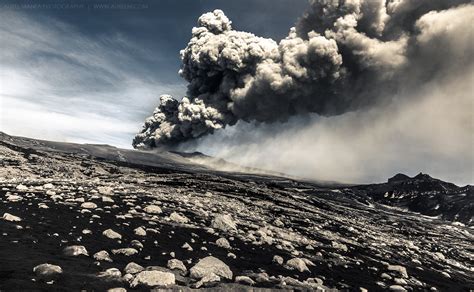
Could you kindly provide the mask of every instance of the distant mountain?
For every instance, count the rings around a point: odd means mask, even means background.
[[[469,185],[460,187],[452,183],[446,182],[432,177],[427,174],[421,173],[411,178],[404,174],[398,174],[391,178],[389,178],[387,183],[363,185],[351,187],[359,195],[366,195],[376,202],[384,205],[402,208],[428,216],[438,216],[443,219],[453,221],[457,221],[465,223],[472,223],[472,218],[474,214],[474,186]]]

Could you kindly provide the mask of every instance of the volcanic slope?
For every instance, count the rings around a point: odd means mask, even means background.
[[[212,290],[241,291],[250,288],[312,290],[423,290],[458,291],[474,289],[473,266],[474,251],[472,186],[460,187],[422,175],[412,178],[400,174],[382,184],[354,186],[339,186],[306,182],[273,175],[263,175],[241,168],[238,172],[218,171],[192,161],[193,155],[165,152],[148,152],[120,149],[104,145],[83,145],[43,141],[0,134],[0,260],[0,290],[106,290],[112,288],[124,288],[130,291],[154,288],[186,289],[199,288]]]

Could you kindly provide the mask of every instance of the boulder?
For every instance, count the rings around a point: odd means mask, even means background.
[[[213,219],[211,224],[212,228],[217,229],[222,231],[226,231],[237,230],[237,226],[233,219],[230,215],[226,214],[224,215],[218,215]]]
[[[208,257],[201,259],[195,266],[190,269],[190,276],[195,279],[201,279],[207,275],[212,273],[223,278],[232,280],[233,274],[229,267],[223,262],[217,258],[212,256],[208,256]]]
[[[172,212],[169,217],[170,221],[177,223],[179,223],[184,224],[189,222],[189,219],[183,215],[181,215],[175,212]]]
[[[231,247],[229,241],[225,238],[220,238],[216,241],[216,245],[223,248],[228,249],[232,248]]]
[[[188,271],[187,270],[187,269],[183,262],[177,259],[170,259],[172,260],[168,260],[167,267],[172,270],[178,270],[184,272]]]
[[[38,278],[46,280],[51,280],[49,279],[55,278],[62,274],[63,272],[62,268],[60,266],[54,265],[47,263],[43,264],[41,264],[33,268],[33,272],[35,273]]]
[[[145,206],[144,210],[146,213],[153,214],[158,214],[162,213],[162,211],[160,207],[156,205],[150,205],[146,207]]]
[[[133,262],[131,262],[124,268],[124,272],[127,274],[136,274],[144,270],[144,267]]]
[[[118,233],[112,230],[112,229],[108,229],[102,232],[103,235],[110,239],[122,239],[122,236]]]
[[[299,271],[300,272],[305,272],[305,271],[309,272],[309,268],[307,267],[306,263],[303,259],[299,258],[295,258],[288,260],[286,263],[287,266],[293,269],[295,269]]]
[[[103,250],[98,252],[93,255],[93,258],[98,261],[104,261],[111,262],[113,261],[110,257],[109,253],[107,251]]]
[[[131,284],[131,288],[136,288],[134,287],[141,286],[149,288],[159,286],[169,286],[175,284],[175,276],[173,273],[158,271],[141,271],[135,278]]]

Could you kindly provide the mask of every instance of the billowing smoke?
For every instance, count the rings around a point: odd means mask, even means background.
[[[202,15],[192,33],[192,38],[185,49],[181,51],[182,67],[180,74],[189,83],[187,96],[178,101],[167,95],[160,96],[160,104],[151,117],[146,120],[143,130],[134,138],[133,145],[138,148],[151,148],[163,145],[174,145],[212,133],[216,130],[235,124],[239,121],[272,123],[286,121],[292,117],[308,113],[315,113],[322,116],[338,115],[370,106],[392,102],[396,99],[414,95],[404,93],[415,91],[422,84],[428,83],[461,67],[468,68],[472,62],[473,45],[470,25],[474,19],[474,6],[469,1],[443,0],[324,0],[316,1],[312,0],[308,10],[290,31],[287,37],[278,43],[270,39],[258,37],[250,33],[232,30],[231,21],[219,10]]]

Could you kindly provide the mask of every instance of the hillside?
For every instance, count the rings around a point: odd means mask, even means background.
[[[43,141],[0,134],[0,209],[2,237],[0,244],[0,290],[106,290],[112,288],[123,288],[130,291],[161,287],[180,289],[202,288],[214,290],[240,290],[255,287],[274,289],[321,290],[428,290],[454,291],[474,289],[473,264],[473,186],[460,187],[422,174],[412,178],[400,174],[381,184],[342,186],[308,182],[238,166],[199,154],[126,150],[104,145],[85,145]],[[215,163],[196,163],[196,156]],[[216,164],[227,171],[215,170]]]

